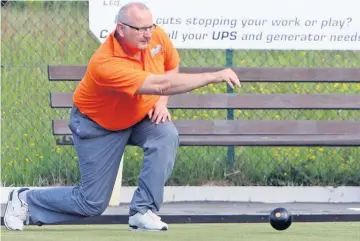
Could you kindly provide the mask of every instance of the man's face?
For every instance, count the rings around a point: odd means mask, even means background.
[[[146,48],[151,40],[153,27],[153,22],[152,15],[150,11],[145,9],[131,8],[133,9],[129,9],[127,21],[117,25],[117,29],[120,35],[124,41],[127,46],[133,49],[137,49],[141,50]]]

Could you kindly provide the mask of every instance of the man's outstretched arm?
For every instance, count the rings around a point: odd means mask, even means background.
[[[226,82],[230,87],[234,88],[236,86],[241,87],[240,82],[236,74],[230,69],[225,69],[215,72],[209,72],[192,74],[182,73],[167,73],[163,75],[154,75],[152,74],[148,75],[140,87],[136,92],[138,94],[146,94],[167,95],[171,95],[189,92],[197,88],[199,88],[212,83],[217,83]]]

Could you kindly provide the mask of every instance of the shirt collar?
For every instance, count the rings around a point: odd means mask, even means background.
[[[115,31],[114,30],[111,34],[111,38],[113,46],[114,54],[115,56],[120,57],[128,57],[127,55],[120,44],[116,38],[117,32]]]

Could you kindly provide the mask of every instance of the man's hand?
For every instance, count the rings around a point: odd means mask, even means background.
[[[171,121],[171,116],[168,110],[167,105],[167,96],[163,96],[159,98],[161,99],[155,104],[155,106],[149,111],[148,115],[152,122],[156,122],[156,124],[159,124],[161,122],[165,122],[166,120]]]
[[[234,71],[232,69],[228,68],[213,73],[214,75],[214,80],[211,82],[216,83],[225,82],[232,88],[234,88],[234,86],[241,87],[240,81],[238,77]]]

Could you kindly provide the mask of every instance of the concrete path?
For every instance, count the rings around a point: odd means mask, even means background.
[[[165,203],[158,215],[216,215],[250,215],[269,214],[274,209],[278,207],[283,207],[295,214],[360,214],[360,203],[354,204],[332,204],[326,203],[322,204],[316,203],[286,203],[282,204],[254,203],[226,202],[180,202],[176,203]],[[127,214],[129,208],[129,204],[124,204],[117,207],[110,207],[105,211],[104,215],[120,215]],[[359,208],[358,212],[349,208]]]
[[[346,221],[360,221],[360,203],[347,204],[311,203],[285,203],[281,204],[255,203],[225,202],[179,202],[175,203],[164,203],[162,208],[159,214],[164,221],[171,223],[234,223],[251,222],[255,223],[262,222],[268,222],[268,216],[271,211],[277,207],[283,207],[289,210],[293,214],[294,222],[323,222]],[[117,207],[108,207],[102,216],[85,218],[71,224],[126,224],[128,220],[128,214],[129,204],[123,204]],[[3,217],[5,206],[2,204],[1,217]]]

